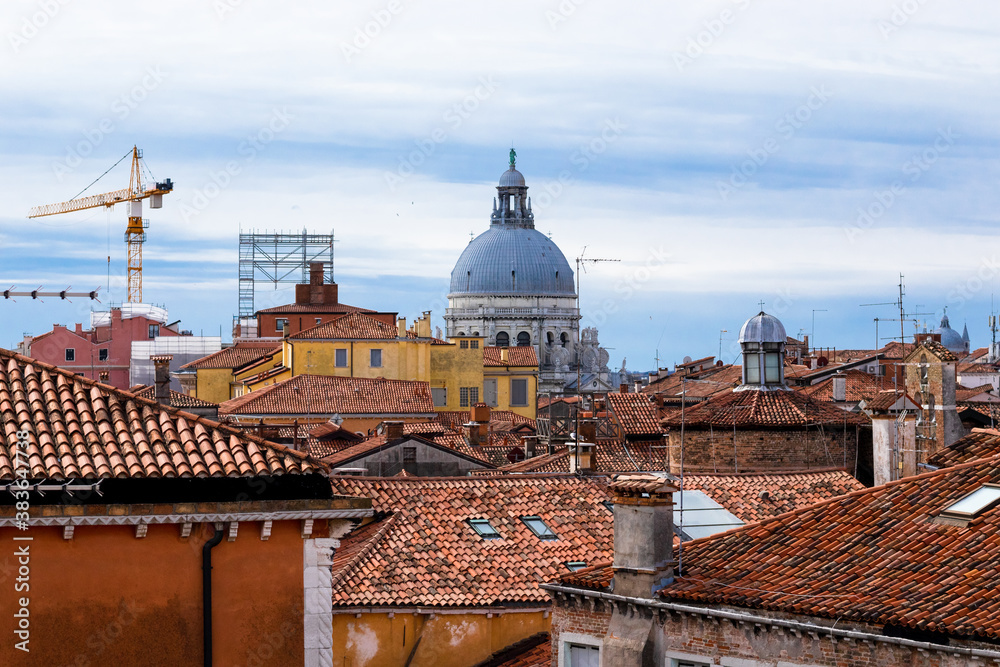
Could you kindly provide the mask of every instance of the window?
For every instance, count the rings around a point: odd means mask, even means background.
[[[479,341],[477,340],[476,340],[469,341],[471,349],[479,349]]]
[[[599,647],[573,644],[569,644],[566,648],[568,667],[599,667],[600,663],[600,651]]]
[[[522,522],[539,538],[545,540],[553,540],[558,539],[557,535],[548,527],[540,517],[536,516],[526,516],[521,518]]]
[[[500,535],[486,519],[469,519],[468,523],[477,534],[485,539],[496,539],[500,537]]]
[[[496,336],[496,345],[499,347],[508,347],[510,343],[510,338],[508,332],[499,332]]]
[[[710,663],[702,662],[694,662],[689,660],[683,659],[674,659],[671,664],[671,667],[711,667]]]
[[[315,324],[318,325],[322,323],[322,318],[320,317],[316,317],[315,320]]]
[[[371,349],[370,352],[370,367],[374,368],[378,368],[382,367],[382,349]]]
[[[560,339],[561,345],[562,347],[566,347],[569,341],[569,338],[567,333],[564,332],[560,334]]]
[[[1000,485],[986,484],[943,510],[943,514],[965,519],[971,519],[1000,502]]]
[[[443,387],[432,387],[431,390],[433,403],[435,407],[447,407],[447,388]]]
[[[100,348],[98,358],[99,361],[107,361],[109,357],[109,352],[108,348]]]
[[[517,346],[527,346],[531,344],[531,335],[527,332],[520,332],[517,336]]]
[[[469,407],[479,402],[479,387],[462,387],[460,390],[460,407]]]
[[[469,349],[469,341],[464,339],[460,341],[460,349]]]
[[[403,447],[403,463],[412,463],[416,462],[416,447]]]
[[[613,514],[614,510],[613,507],[614,507],[612,502],[610,501],[602,501],[602,505],[609,511]]]
[[[575,572],[582,569],[586,568],[586,562],[580,561],[569,561],[564,563],[564,566],[572,572]]]
[[[528,405],[528,383],[527,379],[516,379],[511,379],[510,391],[511,393],[511,406],[523,407]]]
[[[335,349],[335,367],[343,368],[348,366],[348,357],[347,355],[348,351],[345,347],[344,349]]]
[[[747,384],[760,384],[759,354],[754,353],[744,353],[744,365]]]
[[[288,326],[288,318],[276,318],[275,323],[276,321],[276,333],[283,334],[285,330]]]
[[[483,401],[491,407],[498,407],[498,403],[497,378],[488,378],[484,379],[483,390]]]
[[[67,348],[65,351],[65,361],[70,362],[75,361],[75,349],[71,348]]]
[[[780,377],[781,365],[779,353],[775,352],[766,352],[764,356],[765,364],[765,383],[776,383],[780,382]]]
[[[148,338],[153,339],[159,335],[159,324],[149,324],[148,327]]]

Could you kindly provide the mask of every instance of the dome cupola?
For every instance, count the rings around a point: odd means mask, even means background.
[[[755,316],[746,321],[740,331],[739,340],[743,355],[742,384],[736,391],[751,390],[787,390],[784,380],[784,360],[787,335],[781,322],[775,317],[762,311]]]

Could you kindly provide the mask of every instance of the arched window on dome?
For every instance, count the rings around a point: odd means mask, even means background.
[[[496,336],[496,345],[499,347],[509,347],[510,341],[509,334],[506,332],[499,332]]]
[[[527,346],[531,344],[531,337],[529,333],[521,331],[517,336],[517,346]]]

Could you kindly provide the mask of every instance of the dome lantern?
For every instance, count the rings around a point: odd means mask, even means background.
[[[747,320],[740,331],[739,340],[743,355],[742,384],[736,391],[751,390],[787,390],[784,379],[784,360],[787,335],[781,322],[775,317],[760,311],[757,315]]]

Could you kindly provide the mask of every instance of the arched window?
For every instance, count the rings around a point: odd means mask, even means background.
[[[510,343],[509,334],[506,332],[499,332],[496,336],[496,345],[499,347],[508,347]]]
[[[560,339],[562,347],[566,347],[569,341],[569,337],[567,333],[565,332],[564,332],[560,334]]]
[[[547,343],[551,346],[554,342],[554,334],[550,331],[551,332],[547,332]]]
[[[531,344],[531,338],[529,333],[521,331],[517,336],[517,346],[527,346]]]

